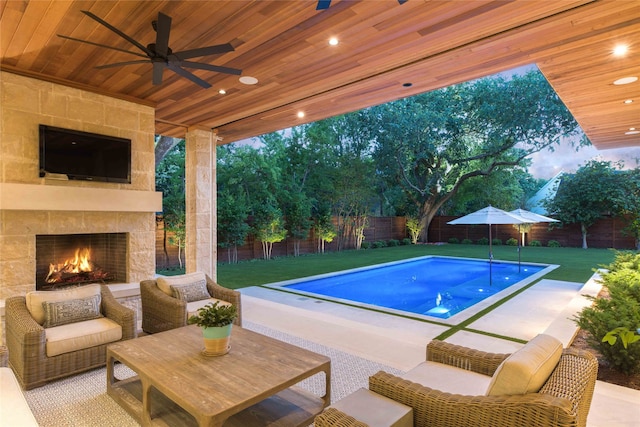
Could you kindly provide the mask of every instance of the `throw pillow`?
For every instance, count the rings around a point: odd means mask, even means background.
[[[172,285],[171,287],[174,297],[186,302],[190,302],[208,299],[211,297],[208,292],[206,286],[206,282],[200,282],[184,285]]]
[[[100,311],[101,295],[95,295],[90,297],[63,301],[57,301],[53,302],[49,301],[43,303],[45,315],[45,320],[43,326],[45,328],[60,326],[72,323],[103,317]]]
[[[523,347],[512,354],[502,362],[494,374],[487,390],[487,395],[492,396],[525,394],[538,392],[545,383],[557,365],[561,357],[563,348],[561,342],[553,336],[541,334],[531,340]]]
[[[85,298],[96,295],[101,296],[101,284],[89,284],[57,291],[34,291],[26,293],[26,302],[27,308],[31,315],[38,324],[43,325],[45,320],[44,302],[54,302]]]
[[[195,272],[182,275],[172,276],[164,276],[158,277],[156,281],[158,288],[166,294],[173,297],[174,293],[170,286],[176,286],[187,285],[195,283],[204,283],[206,286],[206,275],[202,272]]]

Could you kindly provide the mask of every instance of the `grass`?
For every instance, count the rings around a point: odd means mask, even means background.
[[[282,257],[266,261],[261,259],[240,262],[236,264],[217,264],[217,281],[225,287],[236,289],[249,286],[255,286],[287,280],[405,259],[428,255],[436,255],[488,259],[489,246],[453,244],[446,245],[414,245],[362,250],[353,250],[320,254],[311,254],[298,257]],[[521,251],[521,261],[546,264],[559,264],[559,268],[543,277],[549,279],[585,283],[593,274],[594,269],[612,262],[616,251],[607,249],[553,248],[541,247],[524,247]],[[516,246],[493,246],[494,260],[518,261],[518,252]]]

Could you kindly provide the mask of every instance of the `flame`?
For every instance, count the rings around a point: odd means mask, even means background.
[[[56,264],[50,263],[49,268],[49,272],[45,280],[48,283],[53,283],[57,281],[61,273],[69,273],[74,274],[82,272],[91,272],[93,269],[93,264],[91,261],[91,251],[89,248],[75,249],[75,256],[66,260],[62,263]]]

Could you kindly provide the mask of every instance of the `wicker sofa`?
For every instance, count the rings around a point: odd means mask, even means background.
[[[31,304],[42,304],[42,298],[56,302],[71,301],[71,298],[79,298],[73,289],[65,291],[36,291],[23,296],[7,298],[5,308],[6,334],[6,343],[9,355],[9,365],[13,370],[21,386],[25,389],[31,389],[45,384],[50,381],[106,365],[106,348],[109,342],[131,339],[136,337],[136,319],[135,312],[117,302],[106,285],[89,285],[77,288],[78,292],[93,292],[99,294],[98,304],[96,308],[99,312],[96,318],[58,325],[54,324],[48,325],[35,315]]]
[[[223,287],[216,283],[209,277],[203,273],[196,272],[178,276],[162,277],[152,280],[145,280],[140,283],[142,314],[142,328],[144,332],[151,334],[186,326],[188,317],[196,312],[198,308],[216,300],[232,304],[238,308],[238,316],[234,322],[237,326],[242,326],[241,294],[237,291]],[[190,298],[181,298],[173,294],[170,288],[181,286],[192,286],[198,287],[206,284],[202,296],[194,300]]]
[[[413,408],[415,427],[506,426],[562,426],[585,427],[597,376],[598,360],[589,352],[570,349],[561,350],[559,361],[552,362],[553,370],[538,391],[520,394],[489,395],[472,391],[483,388],[481,384],[496,385],[492,378],[510,355],[489,353],[435,340],[427,345],[427,363],[418,374],[405,373],[414,381],[381,371],[370,377],[368,386],[371,391]],[[364,427],[362,423],[343,412],[331,408],[316,417],[315,427],[342,426]],[[453,393],[430,387],[424,383],[429,383],[428,375],[434,377],[448,370],[452,374],[439,379],[440,384],[449,382],[452,387],[471,391],[470,393]],[[442,364],[443,371],[438,372],[437,364]],[[435,372],[429,374],[429,369]]]

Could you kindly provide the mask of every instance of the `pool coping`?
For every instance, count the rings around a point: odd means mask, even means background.
[[[426,321],[432,323],[447,325],[456,325],[474,316],[505,298],[519,291],[525,287],[537,281],[550,272],[556,269],[561,265],[499,260],[491,261],[508,264],[522,264],[546,267],[540,271],[477,303],[447,318],[426,315],[369,304],[351,300],[327,296],[295,289],[285,289],[289,285],[306,281],[327,278],[339,275],[363,271],[415,261],[432,258],[440,258],[470,260],[487,262],[487,259],[433,255],[412,258],[334,272],[260,285],[262,287],[279,291],[360,308],[405,317],[411,319]]]

